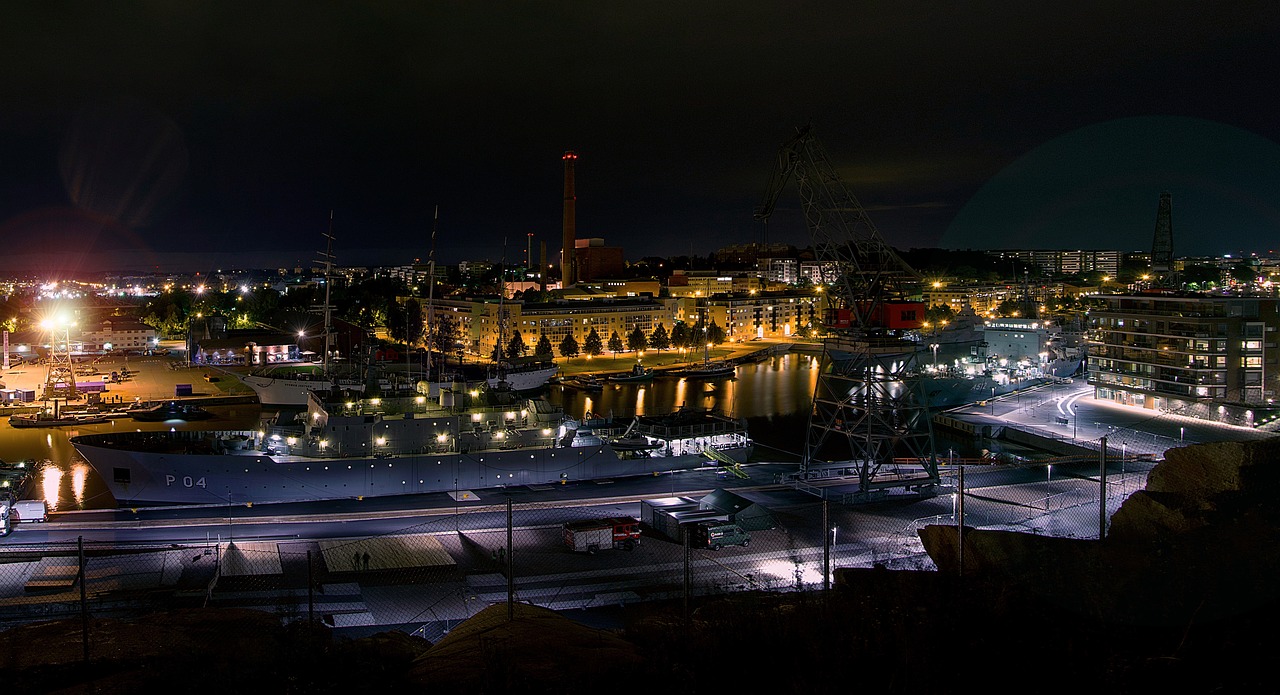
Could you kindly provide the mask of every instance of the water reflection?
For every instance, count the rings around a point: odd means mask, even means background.
[[[547,398],[564,408],[569,417],[581,418],[588,412],[607,415],[662,414],[683,406],[700,409],[713,409],[746,418],[807,412],[819,377],[817,356],[804,354],[785,354],[761,362],[739,366],[734,379],[695,380],[658,377],[647,384],[609,383],[598,394],[589,394],[569,386],[552,387]]]
[[[43,498],[46,502],[50,511],[57,511],[61,497],[61,484],[64,474],[63,470],[47,461],[41,468],[41,489]]]
[[[72,494],[77,506],[82,509],[84,505],[86,482],[91,468],[85,463],[77,461],[71,464],[72,482]]]

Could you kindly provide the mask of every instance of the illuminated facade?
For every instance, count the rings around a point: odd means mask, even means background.
[[[1266,298],[1167,294],[1101,296],[1106,306],[1092,311],[1092,335],[1088,377],[1097,397],[1115,402],[1237,424],[1256,425],[1269,418],[1280,379],[1275,331],[1280,322],[1275,299]]]
[[[705,307],[707,318],[724,329],[727,341],[740,341],[762,338],[778,339],[796,336],[807,336],[820,325],[826,303],[826,294],[802,291],[785,291],[787,292],[750,293],[716,296],[694,303],[682,299],[680,316],[685,322],[696,323],[698,308]]]

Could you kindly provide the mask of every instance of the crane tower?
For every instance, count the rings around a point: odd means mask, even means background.
[[[799,474],[801,479],[854,474],[858,479],[858,496],[864,499],[894,487],[932,494],[939,480],[931,424],[916,357],[918,344],[906,338],[906,331],[922,327],[925,304],[907,299],[921,278],[883,239],[861,205],[839,178],[819,142],[807,125],[782,146],[762,204],[755,212],[755,218],[767,224],[784,186],[794,178],[800,195],[804,216],[827,287],[828,306],[823,315],[827,332]]]

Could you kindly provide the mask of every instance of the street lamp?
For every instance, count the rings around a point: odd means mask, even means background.
[[[937,363],[937,353],[940,346],[936,343],[930,344],[933,354],[933,365],[936,369]]]
[[[1073,442],[1075,441],[1077,432],[1078,416],[1078,410],[1077,406],[1073,404],[1072,407]]]
[[[1051,480],[1052,464],[1047,464],[1046,493],[1046,512],[1049,511],[1049,507],[1051,494]]]
[[[1185,443],[1185,427],[1180,427],[1180,443]]]

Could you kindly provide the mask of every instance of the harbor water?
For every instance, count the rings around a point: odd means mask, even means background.
[[[546,397],[570,416],[580,418],[589,413],[614,416],[663,414],[681,407],[718,410],[745,419],[756,445],[755,461],[798,461],[802,454],[812,396],[820,375],[818,355],[788,352],[759,362],[740,365],[733,379],[696,380],[659,377],[647,383],[606,383],[600,391],[590,392],[565,385],[547,386]],[[263,410],[257,405],[209,406],[215,418],[197,422],[141,422],[122,417],[102,424],[71,427],[16,429],[0,420],[0,459],[10,462],[33,460],[39,470],[23,492],[24,497],[46,499],[52,511],[114,508],[117,504],[103,482],[69,443],[69,436],[117,431],[252,429],[257,427]],[[945,433],[935,433],[935,446],[941,458],[951,451],[957,456],[971,457],[980,454],[981,444],[970,440],[946,438]]]

